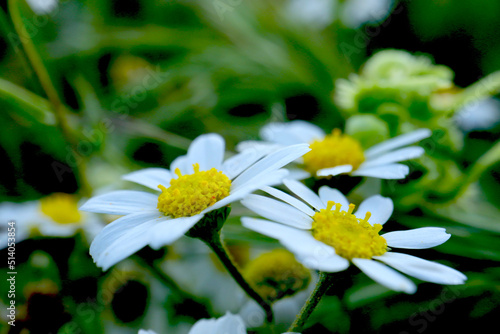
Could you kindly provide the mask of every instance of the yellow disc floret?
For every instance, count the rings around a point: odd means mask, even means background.
[[[81,219],[81,215],[78,209],[78,205],[76,197],[72,195],[64,193],[54,193],[50,195],[45,197],[40,200],[40,209],[42,213],[48,216],[55,222],[61,224],[65,224],[78,223]]]
[[[167,216],[171,216],[175,218],[193,216],[203,211],[203,210],[229,195],[231,184],[231,180],[221,172],[213,168],[207,171],[199,171],[199,165],[194,163],[194,174],[182,175],[178,168],[174,171],[179,178],[170,180],[170,187],[166,187],[160,184],[158,186],[162,191],[158,199],[157,209]]]
[[[348,211],[341,211],[341,204],[330,201],[326,209],[322,209],[313,216],[312,233],[315,239],[333,247],[338,255],[350,260],[354,258],[363,258],[367,259],[384,254],[387,250],[387,244],[385,239],[378,234],[382,228],[382,225],[378,224],[371,225],[368,221],[371,215],[368,211],[365,218],[361,219],[352,214],[354,208],[354,204],[350,204]],[[335,210],[331,209],[335,206]]]
[[[365,160],[362,148],[359,142],[353,138],[345,134],[342,134],[339,129],[334,129],[331,134],[326,136],[321,140],[315,140],[310,145],[311,151],[305,154],[303,158],[305,169],[311,173],[315,174],[319,169],[330,168],[342,165],[351,165],[355,171],[364,160]]]
[[[295,294],[297,292],[306,288],[311,278],[310,271],[297,261],[293,254],[283,249],[276,249],[270,252],[265,253],[250,262],[244,269],[244,276],[255,288],[258,293],[265,299],[270,302]]]

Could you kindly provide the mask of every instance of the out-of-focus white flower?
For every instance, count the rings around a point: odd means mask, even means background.
[[[333,22],[335,12],[337,5],[337,0],[290,0],[286,9],[287,9],[288,15],[293,19],[319,29],[326,27]]]
[[[31,201],[23,203],[10,203],[8,202],[0,204],[0,217],[4,223],[0,231],[0,247],[6,247],[8,234],[7,227],[7,222],[14,221],[16,243],[28,238],[37,233],[43,236],[68,237],[74,235],[78,230],[82,229],[85,233],[88,240],[92,240],[100,231],[104,226],[96,215],[88,213],[81,213],[78,209],[78,204],[76,196],[63,193],[54,193],[36,201]]]
[[[43,15],[48,14],[55,10],[58,5],[58,0],[27,0],[27,2],[31,8],[35,13],[39,15]]]
[[[348,0],[343,5],[341,11],[341,21],[347,26],[351,28],[357,28],[366,23],[375,23],[383,20],[388,17],[393,6],[394,0]]]
[[[319,196],[298,181],[285,179],[285,184],[300,200],[274,188],[262,189],[280,200],[257,195],[249,195],[241,203],[268,220],[246,217],[242,218],[243,225],[250,229],[276,239],[294,254],[299,261],[309,268],[327,272],[336,272],[344,270],[352,263],[372,279],[392,290],[413,293],[417,290],[413,282],[388,266],[421,280],[448,285],[463,284],[467,277],[456,270],[438,263],[425,260],[409,255],[391,251],[390,248],[415,249],[425,249],[437,246],[447,241],[450,236],[443,228],[427,227],[404,231],[397,231],[378,235],[383,225],[393,213],[393,203],[391,199],[376,195],[369,198],[362,202],[354,215],[354,208],[340,191],[324,186],[319,189]]]
[[[500,122],[500,101],[493,98],[489,98],[476,101],[466,105],[457,111],[454,116],[454,119],[458,124],[460,128],[467,132],[475,130],[486,130],[491,128]]]

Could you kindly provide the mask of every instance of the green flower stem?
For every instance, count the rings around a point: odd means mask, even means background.
[[[207,244],[214,252],[231,275],[234,279],[246,293],[260,305],[264,310],[266,314],[266,319],[268,323],[273,323],[273,312],[270,304],[261,297],[254,289],[245,279],[240,272],[231,258],[230,254],[226,248],[221,241],[220,232],[213,233],[212,238],[208,240],[204,240]]]
[[[18,0],[8,0],[8,8],[14,28],[22,45],[26,55],[44,90],[52,107],[57,124],[63,136],[71,149],[74,153],[78,141],[69,124],[67,118],[67,110],[60,97],[41,58],[29,33],[28,33],[22,18]],[[79,163],[75,168],[75,170],[81,183],[81,187],[83,195],[88,196],[91,192],[85,175],[83,163]]]
[[[321,272],[320,277],[313,292],[311,294],[293,323],[290,327],[287,332],[302,332],[303,327],[304,325],[323,296],[332,283],[332,275],[327,273]]]

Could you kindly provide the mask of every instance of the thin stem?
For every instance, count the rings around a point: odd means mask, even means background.
[[[66,114],[67,110],[61,99],[39,54],[33,42],[32,37],[26,28],[19,8],[18,0],[8,0],[8,8],[14,28],[22,45],[26,55],[44,90],[51,104],[59,128],[64,138],[75,156],[76,154],[77,139],[69,125]],[[78,163],[74,169],[80,179],[82,192],[86,196],[90,195],[90,188],[88,184],[82,163]]]
[[[266,314],[266,319],[268,323],[273,323],[273,312],[270,304],[261,297],[245,279],[240,272],[231,258],[229,253],[221,241],[220,234],[216,233],[210,241],[204,240],[207,244],[214,252],[225,267],[234,279],[246,293],[260,305],[264,310]]]
[[[301,332],[304,325],[315,308],[318,304],[322,297],[330,286],[332,282],[332,275],[327,273],[321,272],[320,277],[313,292],[311,294],[293,323],[290,327],[287,332]]]

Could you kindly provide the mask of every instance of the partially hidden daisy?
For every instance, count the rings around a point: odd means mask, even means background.
[[[25,239],[35,236],[54,237],[70,237],[76,234],[79,230],[83,231],[89,240],[92,240],[100,231],[104,227],[98,216],[91,214],[83,213],[78,210],[78,199],[76,195],[64,193],[53,193],[38,200],[21,203],[17,203],[5,202],[0,205],[0,218],[6,222],[12,221],[15,228],[16,242],[20,242]],[[0,237],[2,241],[0,248],[5,247],[7,240],[7,229],[0,231]]]
[[[189,334],[245,334],[247,333],[245,324],[243,320],[239,315],[235,315],[228,312],[225,315],[219,318],[205,319],[198,320],[192,327],[188,333]],[[156,332],[149,330],[145,330],[141,329],[137,334],[156,334]],[[298,333],[282,333],[285,334],[300,334]]]
[[[149,168],[127,174],[123,178],[158,191],[156,193],[128,190],[115,191],[92,198],[83,205],[80,210],[124,216],[107,225],[91,244],[90,253],[97,265],[105,270],[147,245],[157,249],[173,242],[185,234],[208,213],[222,208],[263,186],[275,184],[287,175],[287,171],[281,168],[309,151],[308,146],[303,144],[286,147],[266,155],[265,152],[256,150],[240,153],[224,161],[225,143],[222,137],[216,134],[206,134],[196,138],[189,147],[187,155],[179,157],[172,162],[170,170],[159,168]]]
[[[268,220],[246,217],[242,218],[243,226],[275,239],[296,255],[297,260],[310,268],[325,272],[336,272],[344,270],[352,263],[368,276],[380,284],[392,290],[412,293],[416,292],[416,285],[398,271],[422,280],[439,284],[455,285],[464,283],[467,277],[456,270],[441,264],[429,261],[410,255],[392,251],[392,248],[411,249],[424,249],[440,245],[449,239],[450,235],[443,228],[427,227],[410,230],[390,232],[380,235],[380,231],[393,212],[393,203],[391,199],[377,195],[370,197],[363,201],[354,214],[355,205],[349,203],[345,196],[337,190],[324,186],[319,189],[319,196],[300,182],[293,180],[284,180],[284,184],[303,201],[272,187],[263,187],[263,191],[278,199],[257,195],[249,195],[241,202],[245,206]]]
[[[239,144],[237,148],[240,152],[252,148],[266,149],[271,151],[280,147],[302,143],[310,144],[311,151],[302,157],[301,166],[304,171],[296,174],[298,179],[311,176],[326,177],[347,173],[353,176],[363,176],[384,179],[404,179],[409,172],[409,167],[398,162],[420,157],[424,152],[424,148],[417,146],[406,147],[430,136],[432,132],[428,129],[420,129],[390,139],[364,150],[356,139],[346,134],[341,133],[340,129],[334,129],[331,134],[327,134],[317,126],[302,120],[297,120],[286,123],[269,123],[261,129],[260,135],[265,141],[246,141]]]

